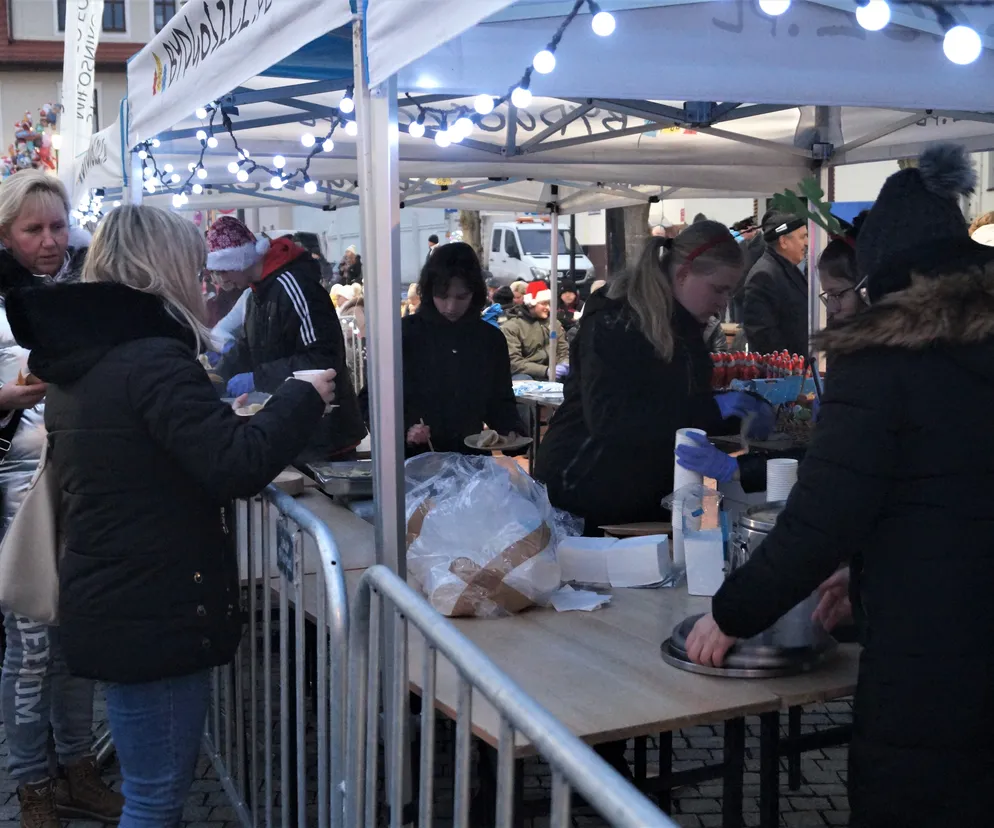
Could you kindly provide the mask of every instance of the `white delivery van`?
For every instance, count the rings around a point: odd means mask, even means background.
[[[550,278],[552,265],[550,252],[552,225],[548,222],[523,217],[512,221],[490,221],[485,216],[483,241],[485,249],[486,268],[504,287],[518,280],[529,282],[539,280],[547,282]],[[575,253],[575,269],[570,273],[570,245],[573,241],[568,229],[559,227],[558,270],[560,279],[571,278],[579,287],[595,280],[595,268],[577,243]]]

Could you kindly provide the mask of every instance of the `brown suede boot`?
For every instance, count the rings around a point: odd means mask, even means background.
[[[55,801],[59,817],[67,819],[75,818],[96,820],[113,824],[119,821],[125,801],[123,796],[109,788],[102,780],[94,757],[88,756],[63,768],[62,775],[55,783]]]
[[[53,779],[38,783],[18,786],[17,793],[21,808],[20,828],[61,828],[61,822],[58,815],[55,802]]]

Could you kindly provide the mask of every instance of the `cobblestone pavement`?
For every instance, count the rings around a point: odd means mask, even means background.
[[[846,826],[850,820],[846,795],[846,748],[811,751],[802,760],[802,787],[797,791],[787,791],[786,763],[782,763],[780,825],[784,828],[804,828],[808,826]],[[183,828],[236,828],[235,813],[207,758],[201,758],[193,788],[183,816]],[[721,782],[717,781],[674,791],[673,819],[686,828],[709,828],[721,825]],[[680,770],[721,759],[721,726],[689,728],[674,734],[673,769]],[[758,826],[758,727],[758,720],[747,719],[746,759],[744,816],[746,826]],[[449,741],[440,741],[436,787],[436,825],[443,828],[451,825],[452,762],[447,754]],[[845,701],[806,708],[802,721],[803,731],[851,723],[851,704]],[[547,797],[550,784],[548,769],[537,759],[525,763],[525,803]],[[18,828],[19,811],[13,782],[0,769],[0,828]],[[606,824],[589,809],[575,810],[574,828],[597,828]],[[658,757],[655,741],[651,739],[648,756],[649,774],[653,773]],[[75,821],[65,824],[70,828],[100,828],[98,823]],[[119,776],[114,765],[107,770],[107,779],[119,788]],[[5,762],[7,750],[5,734],[0,733],[0,761]],[[545,817],[528,821],[532,828],[546,828],[548,821]],[[98,702],[97,716],[101,716],[102,708]]]

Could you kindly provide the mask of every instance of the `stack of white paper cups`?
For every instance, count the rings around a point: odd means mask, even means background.
[[[685,553],[683,536],[682,503],[678,501],[673,504],[672,518],[673,538],[673,563],[679,566],[685,565]],[[690,485],[703,483],[703,475],[684,468],[674,459],[674,492]],[[697,445],[688,435],[693,433],[707,437],[706,432],[698,429],[684,428],[676,431],[675,445]]]
[[[797,479],[798,463],[797,459],[777,458],[767,460],[767,502],[775,502],[786,501]]]

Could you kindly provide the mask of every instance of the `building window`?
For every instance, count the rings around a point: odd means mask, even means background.
[[[102,27],[104,32],[116,32],[123,33],[127,31],[126,20],[126,0],[105,0]]]
[[[153,0],[154,25],[156,33],[160,32],[176,13],[177,4],[176,0]]]
[[[127,32],[126,19],[126,0],[105,0],[102,25],[103,32],[123,33]],[[57,0],[58,30],[63,33],[66,27],[66,0]]]

